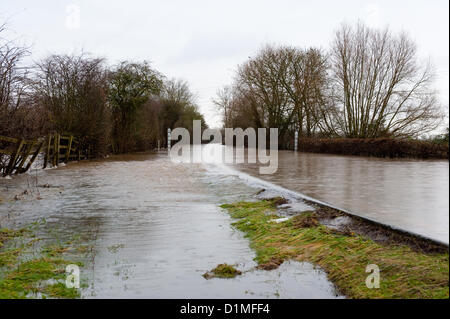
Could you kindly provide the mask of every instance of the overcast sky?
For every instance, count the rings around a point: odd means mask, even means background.
[[[6,21],[16,37],[32,45],[33,60],[52,53],[76,53],[83,49],[95,55],[107,58],[110,65],[122,60],[150,60],[154,67],[169,77],[181,78],[187,80],[198,97],[197,101],[210,126],[219,126],[220,118],[211,101],[219,87],[231,83],[236,66],[254,54],[264,44],[285,44],[303,47],[313,46],[328,49],[335,29],[343,22],[354,23],[361,20],[374,27],[388,26],[395,31],[407,30],[418,45],[420,57],[425,59],[430,57],[437,71],[436,87],[440,92],[441,101],[448,107],[449,85],[449,0],[331,1],[310,0],[284,1],[280,0],[264,1],[202,1],[72,0],[0,0],[0,21]]]

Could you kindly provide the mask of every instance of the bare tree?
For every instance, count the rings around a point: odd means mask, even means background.
[[[331,52],[333,77],[335,88],[337,106],[342,113],[337,122],[341,130],[347,137],[411,136],[433,130],[438,126],[442,118],[442,114],[431,86],[433,78],[432,66],[418,64],[416,45],[405,33],[394,35],[387,29],[383,30],[374,30],[360,23],[354,28],[344,24],[336,33]]]
[[[214,102],[224,114],[224,121],[227,126],[239,124],[249,127],[278,127],[281,145],[286,137],[291,136],[296,129],[310,137],[327,126],[322,123],[323,114],[329,105],[326,89],[328,82],[326,57],[320,50],[312,48],[307,50],[286,46],[273,47],[266,45],[257,55],[238,67],[234,84],[219,91]]]
[[[195,104],[195,96],[190,89],[187,81],[179,79],[170,79],[164,83],[161,94],[162,98],[168,101],[171,101],[175,103],[186,104]]]
[[[295,129],[300,131],[300,136],[305,135],[309,137],[325,127],[321,125],[322,117],[322,113],[327,102],[327,66],[326,55],[322,53],[319,49],[312,48],[305,50],[289,47],[279,48],[284,56],[285,55],[289,65],[286,74],[281,77],[283,85],[294,105],[296,114]]]
[[[192,134],[193,125],[192,120],[201,120],[202,129],[207,127],[207,126],[203,116],[199,111],[196,102],[196,96],[192,91],[186,81],[178,79],[172,79],[165,82],[162,92],[161,99],[163,106],[159,115],[160,117],[164,135],[167,129],[167,128],[182,127],[187,128]]]
[[[0,135],[25,136],[32,135],[30,128],[35,122],[26,125],[26,119],[30,120],[31,112],[24,101],[28,97],[27,93],[30,86],[30,81],[28,77],[28,68],[21,66],[23,58],[30,54],[27,47],[19,45],[14,41],[9,40],[4,37],[6,30],[6,25],[0,25]]]
[[[110,129],[110,113],[107,102],[107,76],[102,59],[92,58],[85,54],[77,55],[52,55],[37,64],[33,92],[36,100],[46,112],[50,124],[49,128],[62,133],[70,133],[76,136],[85,143],[93,146],[97,153],[104,154],[109,143]]]
[[[284,81],[288,73],[289,62],[287,56],[280,50],[267,46],[260,51],[255,58],[249,60],[238,68],[236,86],[240,92],[246,99],[251,109],[254,116],[254,124],[258,127],[278,127],[280,136],[284,135],[292,122],[295,114],[295,105],[292,103],[286,90]]]
[[[234,92],[230,86],[225,86],[217,91],[216,96],[212,101],[216,106],[223,114],[223,119],[224,127],[232,127],[232,119],[233,105],[237,98],[233,96]]]

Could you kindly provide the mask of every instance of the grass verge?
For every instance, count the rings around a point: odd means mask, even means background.
[[[66,272],[65,267],[70,264],[75,264],[82,266],[81,262],[76,262],[63,258],[63,253],[72,248],[60,243],[42,247],[38,253],[33,253],[33,258],[27,258],[34,244],[41,239],[35,237],[30,228],[24,228],[20,230],[12,230],[4,228],[0,230],[0,299],[44,298],[80,298],[79,290],[74,288],[67,288],[65,284]],[[11,245],[8,247],[7,243],[15,241],[16,245]]]
[[[318,265],[328,273],[328,277],[336,286],[341,293],[352,298],[449,298],[449,256],[448,251],[444,253],[426,253],[415,251],[405,245],[383,245],[361,235],[345,234],[334,231],[314,221],[314,212],[302,214],[280,223],[275,223],[270,220],[280,218],[276,213],[276,200],[264,200],[257,202],[241,202],[222,205],[236,221],[232,225],[244,232],[250,241],[251,248],[256,251],[256,261],[262,269],[272,269],[278,267],[284,260],[292,259],[314,263]],[[380,288],[367,289],[366,282],[367,275],[366,267],[371,264],[376,264],[380,270]]]

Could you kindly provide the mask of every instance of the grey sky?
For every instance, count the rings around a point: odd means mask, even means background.
[[[218,88],[230,83],[236,66],[251,56],[265,43],[301,46],[315,46],[328,49],[334,31],[341,22],[354,23],[359,19],[372,26],[381,27],[388,25],[395,31],[407,31],[418,44],[420,56],[425,59],[430,57],[437,70],[436,88],[440,91],[441,100],[448,108],[449,84],[449,0],[335,1],[283,1],[202,1],[68,0],[1,0],[0,18],[8,21],[9,28],[24,41],[32,44],[33,59],[37,59],[51,53],[67,53],[78,52],[82,49],[96,55],[107,58],[110,64],[126,59],[139,60],[146,59],[151,61],[155,67],[169,77],[183,78],[189,82],[193,91],[197,93],[200,110],[205,113],[208,124],[216,127],[221,121],[211,102]],[[79,9],[79,22],[76,16]]]

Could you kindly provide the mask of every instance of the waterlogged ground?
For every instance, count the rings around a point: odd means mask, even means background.
[[[249,243],[242,233],[231,226],[231,219],[227,212],[219,208],[220,204],[252,199],[260,188],[217,165],[172,163],[165,153],[121,156],[115,156],[105,160],[75,163],[55,169],[37,170],[31,173],[0,180],[0,226],[16,229],[37,221],[41,221],[37,236],[44,237],[56,237],[63,241],[76,237],[90,248],[85,252],[81,273],[82,281],[87,287],[81,289],[82,297],[89,298],[325,298],[335,298],[336,294],[334,287],[327,279],[324,272],[308,263],[286,262],[274,271],[255,270],[254,253],[249,247]],[[207,280],[201,275],[222,263],[232,264],[244,274],[228,279],[215,278]]]
[[[278,151],[278,169],[276,174],[266,175],[259,175],[259,164],[243,164],[231,165],[234,169],[292,191],[300,193],[331,204],[359,215],[440,241],[449,243],[449,160],[434,160],[386,159],[369,157],[306,153],[287,151]]]

